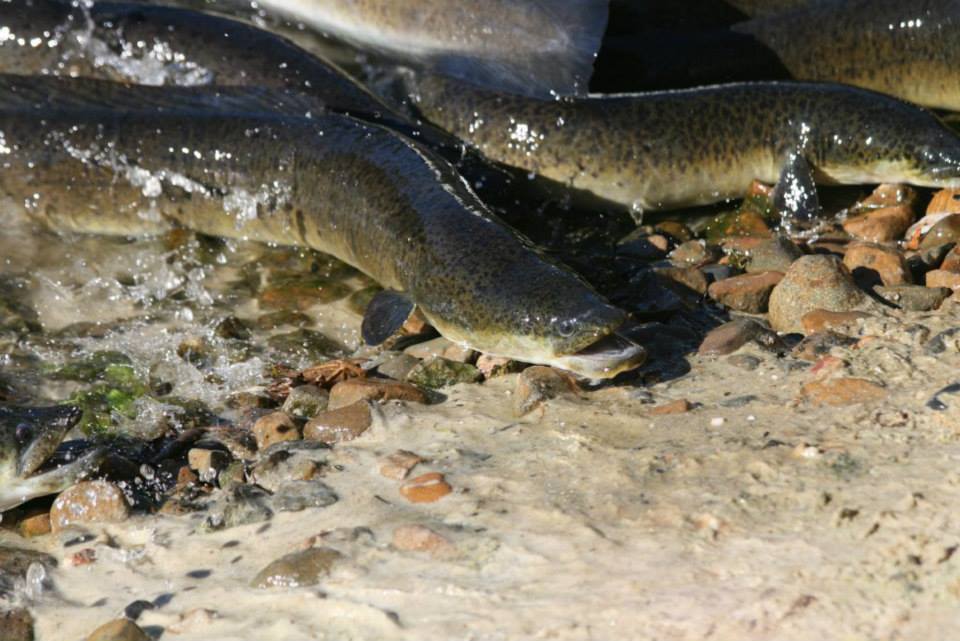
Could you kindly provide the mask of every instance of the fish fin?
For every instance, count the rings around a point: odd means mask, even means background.
[[[414,311],[415,305],[406,295],[392,290],[385,290],[376,294],[368,305],[361,326],[361,334],[365,342],[369,345],[380,345],[400,329]]]
[[[777,183],[773,192],[773,203],[782,220],[784,226],[788,227],[794,224],[806,222],[816,218],[820,212],[820,205],[812,166],[800,152],[793,152],[783,166]]]
[[[588,92],[588,84],[593,72],[593,65],[606,29],[609,13],[609,0],[528,0],[529,5],[541,16],[542,28],[535,33],[524,34],[524,39],[528,40],[529,50],[515,55],[500,51],[473,52],[462,55],[441,54],[432,60],[432,66],[439,72],[485,87],[506,92],[548,99],[559,96],[584,95]]]

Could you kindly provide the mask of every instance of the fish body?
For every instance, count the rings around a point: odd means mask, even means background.
[[[803,80],[841,82],[890,94],[926,106],[960,111],[960,0],[850,0],[845,2],[816,3],[796,10],[752,20],[733,27],[735,32],[751,36],[775,54],[792,77]]]
[[[32,407],[0,406],[0,513],[35,498],[60,492],[76,482],[94,469],[102,459],[104,452],[99,449],[92,450],[75,460],[49,471],[37,473],[58,447],[66,434],[81,419],[82,411],[75,406],[64,405],[48,407]]]
[[[427,64],[446,73],[493,87],[539,96],[584,93],[608,18],[608,0],[392,0],[267,0],[260,5],[266,9],[300,21],[362,47],[381,51],[405,60]]]
[[[569,269],[546,259],[535,247],[492,215],[450,165],[425,148],[389,130],[340,115],[305,117],[295,109],[296,98],[276,99],[263,90],[236,88],[156,88],[87,80],[0,76],[0,192],[22,205],[26,213],[58,230],[129,235],[160,232],[176,225],[213,235],[309,247],[337,256],[416,305],[444,336],[482,351],[532,362],[556,364],[592,377],[611,376],[642,361],[643,349],[614,336],[627,315],[607,302]]]
[[[529,171],[606,201],[637,210],[665,209],[705,204],[743,196],[754,179],[776,183],[791,158],[802,157],[812,167],[819,182],[844,184],[902,182],[935,187],[960,185],[960,139],[926,111],[880,94],[838,85],[787,83],[743,83],[691,89],[547,101],[487,91],[435,75],[419,75],[408,81],[411,100],[420,115],[473,145],[492,160]]]

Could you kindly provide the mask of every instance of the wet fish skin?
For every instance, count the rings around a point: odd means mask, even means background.
[[[60,492],[79,480],[94,469],[102,459],[104,452],[99,449],[92,450],[73,462],[37,475],[37,470],[48,460],[60,444],[66,434],[81,418],[82,412],[77,406],[61,405],[48,407],[30,407],[0,406],[0,513],[34,498]]]
[[[960,110],[960,2],[956,0],[851,0],[846,2],[827,2],[776,15],[756,19],[734,27],[736,32],[753,36],[764,46],[773,51],[793,77],[804,80],[841,82],[880,91],[929,107]]]
[[[612,334],[627,318],[569,270],[544,258],[531,244],[493,216],[448,163],[426,149],[386,129],[334,114],[307,118],[262,109],[262,94],[252,91],[254,109],[244,114],[238,107],[244,89],[156,88],[86,80],[1,76],[0,81],[0,192],[23,204],[26,213],[56,229],[128,235],[159,232],[176,225],[214,235],[304,246],[327,252],[359,268],[387,288],[407,294],[445,337],[489,353],[572,368],[592,377],[609,377],[642,361],[642,348],[620,345],[620,353],[597,368],[574,358],[575,353]],[[229,93],[232,113],[204,107],[204,101],[186,97]],[[110,102],[124,105],[120,112],[109,108]]]
[[[490,159],[527,170],[618,205],[647,210],[706,204],[744,195],[752,179],[775,183],[791,155],[801,153],[814,169],[819,182],[844,184],[898,182],[935,187],[960,186],[960,139],[928,112],[898,100],[868,91],[836,85],[791,83],[743,83],[682,90],[592,97],[548,102],[488,91],[436,75],[408,76],[407,88],[420,115],[473,145]]]

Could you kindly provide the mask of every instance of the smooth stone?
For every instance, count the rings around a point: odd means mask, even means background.
[[[304,439],[330,444],[348,441],[355,439],[364,433],[372,424],[372,414],[367,401],[358,401],[350,405],[322,412],[309,421],[304,428]]]
[[[771,326],[778,332],[793,332],[802,333],[804,329],[801,320],[806,313],[818,309],[833,311],[851,311],[865,308],[872,303],[856,285],[850,273],[837,257],[825,255],[807,255],[796,260],[771,294],[768,307]]]
[[[129,515],[129,506],[123,492],[113,483],[101,480],[79,482],[60,494],[54,502],[50,512],[51,529],[55,534],[71,525],[94,522],[114,523],[126,520]]]
[[[806,334],[810,334],[823,331],[827,329],[838,328],[855,325],[861,319],[868,318],[871,316],[863,312],[836,312],[820,309],[816,309],[801,316],[801,323]]]
[[[276,489],[272,497],[272,505],[277,512],[288,511],[300,511],[307,508],[316,507],[320,508],[329,506],[337,502],[339,498],[335,491],[320,480],[294,480],[281,483]]]
[[[745,318],[740,318],[728,322],[710,331],[705,337],[698,349],[699,355],[726,355],[732,353],[764,334],[773,334],[770,330],[756,320]]]
[[[843,261],[844,265],[849,269],[854,279],[861,288],[868,289],[880,284],[890,286],[908,284],[912,283],[912,277],[903,254],[895,248],[874,243],[862,242],[849,243]]]
[[[727,357],[727,362],[734,366],[749,371],[757,370],[762,360],[755,356],[747,354],[734,354]]]
[[[216,478],[219,471],[227,467],[231,461],[229,453],[221,450],[196,447],[188,450],[188,464],[190,468],[196,472],[201,480],[207,482],[211,482]]]
[[[151,641],[151,639],[142,628],[128,618],[121,618],[106,623],[97,628],[86,637],[86,641]]]
[[[889,395],[889,390],[866,379],[847,377],[829,379],[825,381],[812,381],[803,386],[801,394],[803,398],[817,405],[839,406],[863,403],[881,400]]]
[[[546,401],[564,394],[574,394],[578,392],[578,386],[571,376],[546,366],[535,365],[527,368],[519,374],[514,397],[514,414],[519,417],[528,413]]]
[[[331,389],[328,407],[328,411],[349,405],[362,400],[380,401],[399,400],[426,404],[429,400],[424,392],[412,384],[402,382],[361,378],[354,378],[339,382]]]
[[[875,189],[873,193],[854,207],[852,215],[842,224],[845,231],[856,238],[874,242],[887,242],[901,239],[916,217],[917,191],[908,186],[897,184],[882,184]]]
[[[786,272],[792,263],[803,255],[803,251],[793,242],[787,238],[778,236],[758,243],[749,253],[749,258],[745,268],[748,273],[773,271],[778,272]]]
[[[702,240],[689,240],[681,244],[677,247],[669,254],[669,258],[672,263],[678,266],[697,266],[718,261],[722,258],[723,254],[720,248],[715,245],[709,244]]]
[[[691,403],[686,399],[680,399],[660,405],[649,410],[649,415],[667,415],[684,413],[689,412],[692,408]]]
[[[956,189],[942,189],[934,194],[931,198],[926,210],[926,214],[951,213],[960,213],[960,190]]]
[[[937,309],[953,292],[952,288],[944,287],[936,287],[913,285],[902,285],[890,287],[877,287],[874,292],[882,298],[906,311],[928,311]]]
[[[483,376],[479,369],[471,364],[450,360],[443,357],[433,357],[417,365],[407,376],[408,381],[420,387],[431,389],[436,389],[462,383],[476,383],[482,381]]]
[[[696,293],[702,295],[707,291],[708,285],[708,281],[706,276],[700,268],[692,266],[685,267],[659,267],[654,269],[657,276],[668,283],[679,285]]]
[[[282,410],[292,417],[304,419],[309,419],[326,409],[329,401],[329,392],[315,385],[300,385],[291,389],[282,406]]]
[[[256,575],[251,582],[251,586],[257,588],[270,588],[277,587],[292,588],[317,584],[321,579],[329,574],[334,564],[342,558],[342,554],[330,548],[311,548],[306,550],[285,555],[271,562]]]
[[[264,450],[276,443],[300,439],[300,433],[292,418],[284,410],[268,414],[259,418],[254,424],[252,431],[257,443],[258,450]]]
[[[708,287],[708,292],[712,299],[725,306],[738,311],[753,313],[761,313],[766,311],[770,295],[774,288],[783,278],[783,273],[770,271],[744,274],[713,283]]]
[[[953,214],[943,218],[931,227],[923,237],[919,246],[921,250],[929,249],[941,245],[949,243],[954,243],[960,240],[960,214]]]
[[[960,274],[949,271],[937,269],[927,272],[925,279],[925,285],[929,288],[947,288],[954,292],[960,289]]]
[[[392,352],[383,355],[380,363],[377,367],[377,372],[382,375],[397,380],[404,380],[412,369],[421,363],[420,359],[402,352]]]
[[[261,453],[259,459],[250,473],[257,484],[272,492],[285,482],[293,480],[310,480],[322,475],[328,464],[329,446],[315,441],[304,440],[277,443]]]

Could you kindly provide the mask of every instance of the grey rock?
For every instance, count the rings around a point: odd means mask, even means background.
[[[278,486],[272,498],[273,507],[279,512],[286,511],[299,511],[312,507],[326,507],[335,503],[339,500],[338,495],[326,484],[318,480],[296,480],[285,482]]]

